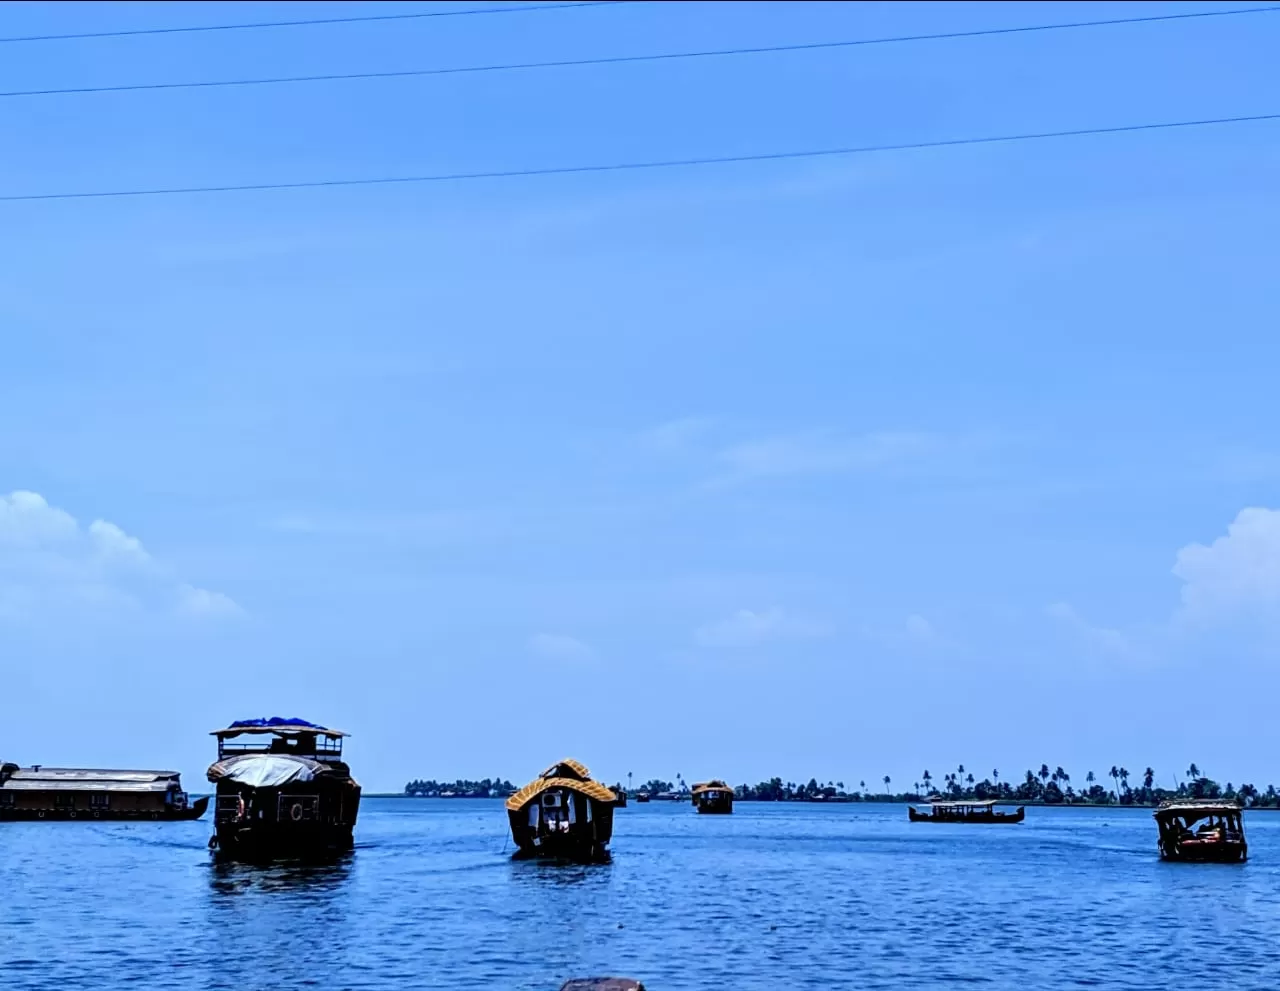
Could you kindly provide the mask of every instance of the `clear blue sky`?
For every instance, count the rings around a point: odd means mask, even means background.
[[[1043,760],[1073,773],[1152,765],[1163,783],[1193,760],[1222,780],[1280,781],[1280,730],[1265,708],[1280,685],[1280,444],[1277,417],[1280,123],[1264,124],[805,161],[417,186],[0,204],[0,754],[8,761],[176,766],[197,786],[211,753],[206,731],[237,717],[294,714],[349,729],[356,774],[377,790],[420,776],[531,776],[556,757],[575,755],[606,777],[913,779],[959,764],[1014,776]],[[1222,19],[656,64],[244,89],[0,99],[0,194],[363,177],[741,154],[1280,112],[1280,13]],[[765,4],[692,2],[307,28],[4,45],[0,90],[476,64],[804,42],[1214,8],[1214,4]],[[0,36],[405,9],[384,4],[29,4],[0,10]]]

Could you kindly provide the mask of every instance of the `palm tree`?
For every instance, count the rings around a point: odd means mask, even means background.
[[[913,784],[914,794],[919,794],[921,786],[918,781]]]
[[[931,785],[932,777],[929,771],[925,769],[922,775],[922,779],[926,789],[927,790],[931,789]]]
[[[1149,791],[1153,788],[1154,774],[1153,768],[1147,767],[1144,772],[1143,777],[1143,786],[1145,790]]]
[[[1091,787],[1096,779],[1093,771],[1089,771],[1086,776],[1086,781]]]
[[[866,784],[864,780],[860,780],[859,787],[861,792],[865,793],[866,789]]]
[[[1042,783],[1042,788],[1045,782],[1046,783],[1050,776],[1050,772],[1047,764],[1042,764],[1040,771],[1038,773]]]
[[[1116,785],[1115,790],[1117,801],[1119,800],[1119,786],[1118,782],[1119,776],[1119,770],[1114,764],[1110,770],[1109,774],[1113,779]]]
[[[997,786],[999,782],[999,773],[998,769],[993,769],[992,773],[993,781]]]
[[[971,790],[975,783],[975,780],[973,774],[969,773],[966,778],[966,781]]]
[[[1062,784],[1066,784],[1070,782],[1070,776],[1060,765],[1056,770],[1059,780]]]
[[[1200,770],[1194,762],[1190,764],[1187,773],[1188,777],[1193,780],[1199,779],[1202,775]]]
[[[1128,791],[1128,787],[1127,782],[1129,777],[1129,773],[1127,769],[1122,766],[1119,770],[1119,777],[1123,786],[1125,791]]]
[[[886,789],[886,796],[889,796],[890,776],[886,774],[883,779],[884,784]]]

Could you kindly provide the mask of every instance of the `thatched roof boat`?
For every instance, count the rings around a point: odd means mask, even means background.
[[[1159,848],[1162,859],[1195,862],[1244,862],[1247,858],[1247,843],[1244,837],[1242,807],[1236,803],[1217,800],[1175,800],[1162,803],[1153,813],[1159,829]]]
[[[733,812],[734,789],[721,780],[714,779],[706,782],[694,784],[692,790],[692,803],[700,814],[728,814]]]
[[[539,857],[586,862],[607,860],[617,797],[614,792],[592,779],[588,768],[576,760],[566,759],[551,766],[509,798],[506,803],[513,839],[517,846],[517,857]]]

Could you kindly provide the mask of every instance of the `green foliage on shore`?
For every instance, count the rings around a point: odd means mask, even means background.
[[[741,784],[734,789],[739,801],[869,801],[920,802],[935,798],[958,800],[987,800],[1054,805],[1092,805],[1153,806],[1167,800],[1192,798],[1235,800],[1245,807],[1280,808],[1280,794],[1272,784],[1262,790],[1251,784],[1222,784],[1204,774],[1193,762],[1173,789],[1157,787],[1155,771],[1148,766],[1141,776],[1134,776],[1125,768],[1115,764],[1100,776],[1089,770],[1078,788],[1064,767],[1042,764],[1038,770],[1028,769],[1016,783],[1001,779],[998,769],[979,780],[962,766],[937,778],[926,769],[910,790],[893,792],[889,775],[882,778],[883,789],[869,789],[864,781],[846,791],[843,781],[823,784],[813,778],[806,784],[795,784],[776,777],[756,785]]]
[[[508,797],[518,789],[510,782],[501,778],[487,778],[479,781],[459,779],[453,782],[438,782],[434,780],[415,780],[407,783],[403,791],[406,796],[423,797],[458,797],[467,798],[490,797]]]

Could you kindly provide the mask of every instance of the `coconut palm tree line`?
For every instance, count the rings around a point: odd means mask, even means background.
[[[1272,784],[1261,790],[1251,784],[1220,783],[1206,775],[1193,761],[1182,774],[1173,775],[1173,787],[1157,786],[1155,769],[1147,766],[1133,784],[1131,771],[1121,765],[1112,765],[1103,775],[1088,770],[1079,784],[1063,766],[1043,763],[1036,769],[1028,769],[1018,783],[1002,780],[998,768],[979,779],[962,764],[938,777],[926,768],[908,791],[893,793],[891,775],[882,776],[883,791],[869,791],[864,779],[859,781],[857,790],[846,792],[842,783],[830,782],[824,785],[812,778],[806,786],[774,778],[754,786],[743,784],[735,789],[738,799],[773,801],[800,800],[875,801],[909,802],[940,798],[958,801],[993,800],[1030,803],[1152,806],[1166,800],[1188,798],[1236,800],[1247,807],[1280,807],[1280,794]]]

